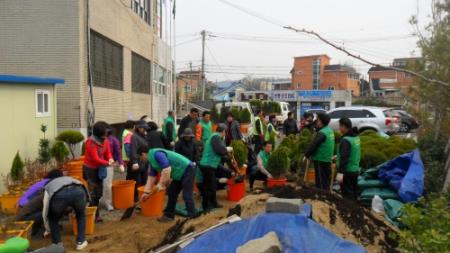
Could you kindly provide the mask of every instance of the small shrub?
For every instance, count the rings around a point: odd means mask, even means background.
[[[235,140],[231,142],[231,147],[233,147],[234,155],[234,157],[239,166],[242,166],[247,163],[248,155],[248,150],[245,144],[240,140]]]
[[[450,212],[448,209],[450,200],[448,196],[432,196],[427,199],[421,198],[417,204],[408,204],[404,206],[403,214],[400,218],[400,220],[407,228],[399,232],[398,237],[400,249],[401,249],[405,252],[448,252],[450,239]]]
[[[240,123],[244,124],[248,124],[251,123],[251,115],[250,111],[246,108],[245,108],[240,112],[239,119]]]
[[[42,124],[40,129],[44,136],[43,138],[39,140],[39,146],[38,155],[39,155],[38,159],[41,164],[46,164],[51,160],[50,151],[49,153],[50,143],[48,139],[46,139],[45,134],[47,130],[47,126]]]
[[[290,166],[289,154],[289,150],[285,147],[279,147],[271,154],[268,160],[268,164],[267,168],[274,178],[279,178],[285,174],[288,170]]]
[[[240,122],[241,122],[240,117],[241,110],[237,107],[233,107],[230,112],[231,112],[234,118]],[[226,123],[226,119],[225,117],[225,121]]]
[[[24,172],[24,162],[21,157],[19,153],[20,152],[17,152],[13,160],[13,161],[10,172],[11,179],[16,182],[21,180],[23,176]]]
[[[446,140],[445,138],[439,138],[435,141],[431,132],[419,136],[418,143],[418,147],[420,151],[422,160],[425,168],[425,188],[426,192],[437,192],[441,191],[444,184],[446,172],[445,165],[447,157],[445,152]]]
[[[50,153],[53,158],[57,161],[58,165],[60,168],[69,154],[69,151],[66,146],[62,141],[56,141],[52,146],[50,150]]]
[[[56,140],[61,141],[67,144],[68,146],[73,159],[75,158],[75,154],[74,151],[77,144],[84,140],[84,137],[80,132],[72,130],[67,130],[62,132],[57,136]]]
[[[360,166],[364,169],[368,169],[376,166],[383,163],[388,160],[388,158],[383,152],[378,149],[370,148],[365,148],[367,149],[362,149],[361,153],[361,157]]]

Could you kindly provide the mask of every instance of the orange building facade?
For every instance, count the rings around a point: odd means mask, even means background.
[[[291,89],[302,90],[351,90],[353,96],[360,96],[359,81],[359,74],[351,67],[344,65],[337,64],[335,65],[330,65],[330,57],[326,55],[314,55],[310,56],[294,57],[294,66],[291,71],[292,79]]]
[[[377,83],[381,89],[388,90],[394,90],[407,91],[414,83],[414,78],[409,74],[404,72],[392,70],[386,68],[380,67],[373,67],[368,70],[369,77],[370,83]],[[405,68],[408,64],[412,64],[420,58],[399,58],[394,60],[392,66],[399,68]]]

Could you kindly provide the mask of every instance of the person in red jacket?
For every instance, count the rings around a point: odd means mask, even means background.
[[[114,161],[111,154],[110,145],[107,139],[107,131],[110,127],[106,122],[100,121],[94,124],[93,129],[93,133],[87,140],[85,146],[85,153],[83,171],[83,177],[87,182],[92,201],[91,202],[91,206],[98,206],[100,198],[102,197],[103,187],[103,176],[106,177],[106,167],[112,165]],[[96,222],[101,222],[102,220],[100,216],[99,209],[97,209],[96,218]]]

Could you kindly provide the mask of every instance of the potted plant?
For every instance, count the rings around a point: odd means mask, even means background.
[[[250,111],[246,108],[242,109],[239,116],[240,125],[240,129],[242,133],[248,133],[248,130],[250,126],[251,122],[251,115]]]
[[[23,180],[24,170],[25,165],[18,151],[14,158],[10,171],[6,177],[6,181],[8,189],[8,192],[4,194],[0,197],[0,202],[3,213],[9,214],[13,214],[17,213],[18,209],[18,201],[22,194],[24,189],[20,189],[20,185],[22,178]]]
[[[248,151],[247,147],[243,141],[239,140],[233,140],[231,143],[231,148],[232,146],[233,150],[234,157],[240,169],[241,175],[245,175],[246,171],[246,165],[248,157]]]
[[[276,186],[282,186],[286,184],[287,180],[285,176],[290,166],[290,162],[289,157],[290,150],[288,148],[281,146],[276,149],[270,156],[268,160],[268,164],[267,168],[273,177],[267,181],[267,186],[270,188]]]
[[[69,148],[69,150],[72,156],[72,159],[75,159],[75,149],[78,143],[82,142],[84,140],[84,136],[79,132],[74,130],[68,130],[61,132],[56,138],[56,140],[64,142]]]
[[[66,162],[64,166],[70,176],[77,176],[82,177],[83,159],[81,158],[76,159],[75,153],[75,149],[78,144],[84,140],[84,137],[80,132],[72,130],[68,130],[61,132],[56,138],[57,141],[61,141],[65,143],[69,149],[70,153],[72,157],[72,160]]]
[[[62,141],[56,141],[52,146],[50,150],[50,154],[55,160],[57,164],[57,168],[60,169],[62,168],[64,163],[67,158],[68,154],[69,156],[69,151],[66,146]]]
[[[227,201],[237,202],[241,200],[245,195],[245,181],[246,167],[248,152],[246,145],[240,140],[235,140],[231,142],[231,147],[233,148],[232,157],[233,158],[231,166],[237,170],[238,174],[236,177],[232,178],[227,181],[228,188],[227,189]]]

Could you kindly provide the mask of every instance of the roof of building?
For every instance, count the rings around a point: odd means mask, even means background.
[[[419,60],[422,58],[420,57],[406,57],[402,58],[394,58],[393,62],[394,60],[394,62],[399,61],[414,61]]]
[[[190,71],[183,71],[179,72],[179,75],[195,74],[201,74],[201,71],[199,70],[194,70]]]
[[[0,83],[12,83],[33,84],[64,84],[65,80],[60,78],[50,77],[44,77],[30,76],[10,75],[0,75]]]
[[[294,57],[294,59],[303,58],[319,57],[325,57],[331,59],[328,55],[324,54],[318,54],[320,55],[316,55],[300,56]]]
[[[368,72],[377,71],[395,71],[393,70],[385,67],[379,66],[373,66],[375,67],[371,67]]]
[[[334,64],[332,65],[327,65],[324,67],[324,71],[345,71],[349,72],[356,73],[356,71],[353,67],[346,65],[338,64]]]

